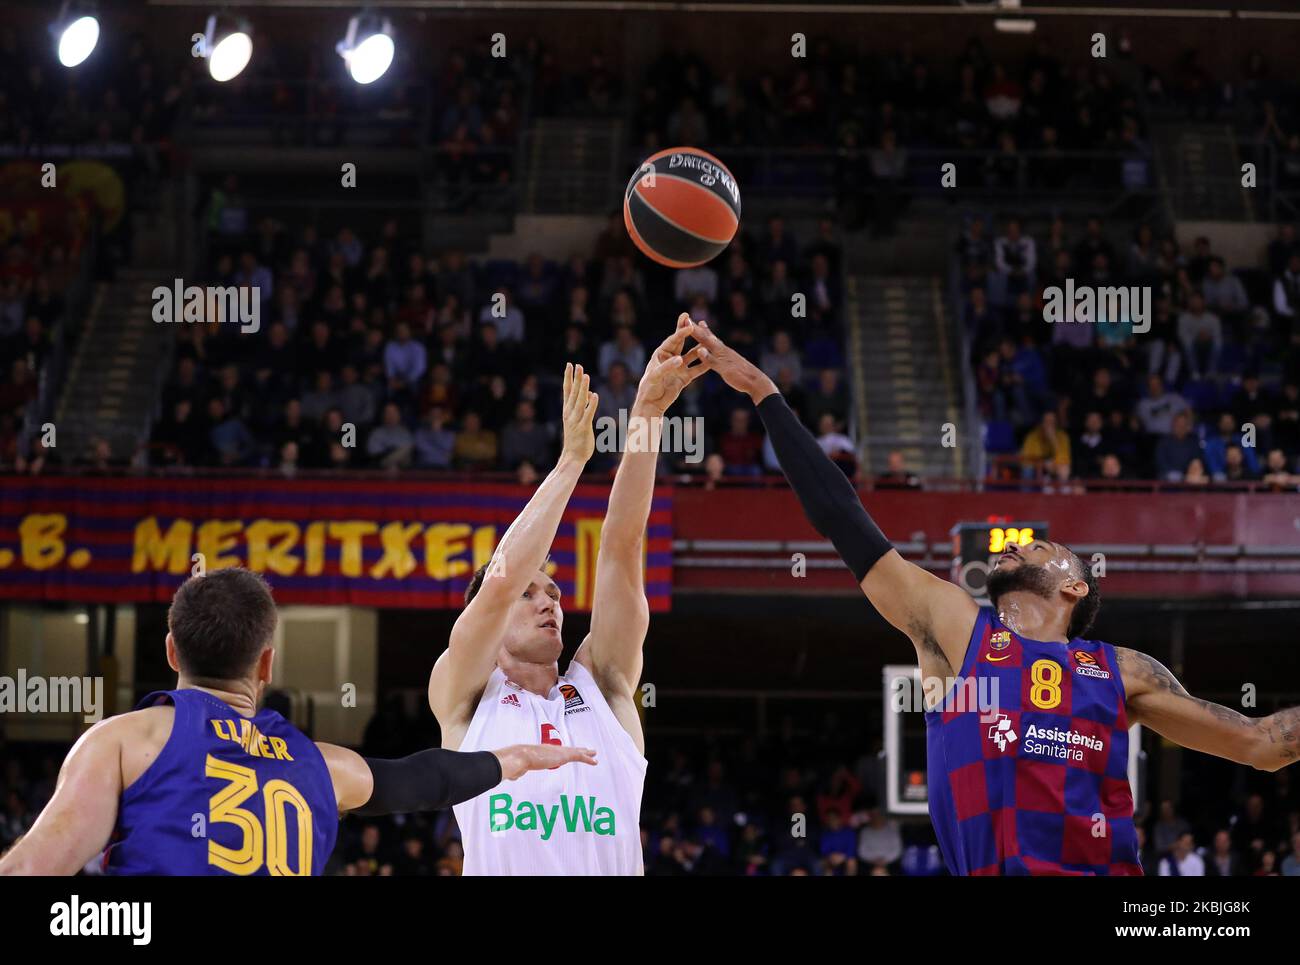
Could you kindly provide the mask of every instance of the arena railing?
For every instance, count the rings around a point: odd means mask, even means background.
[[[361,468],[340,470],[322,469],[296,469],[291,472],[269,467],[196,467],[121,465],[98,469],[86,466],[46,465],[41,476],[125,478],[266,480],[281,479],[327,482],[332,481],[383,481],[463,483],[475,485],[517,483],[516,474],[504,471],[429,470],[425,469],[392,470]],[[1211,482],[1205,486],[1151,479],[1071,478],[1065,481],[1013,477],[972,479],[918,475],[918,486],[910,487],[888,480],[861,476],[853,481],[860,494],[879,490],[953,493],[1015,491],[1076,493],[1080,487],[1089,492],[1121,492],[1170,493],[1174,492],[1271,493],[1280,491],[1260,480],[1240,482]],[[788,483],[782,474],[728,475],[712,482],[701,474],[661,473],[659,483],[695,489],[789,489]],[[589,472],[582,477],[585,483],[613,482],[613,472]],[[1300,476],[1294,488],[1279,492],[1300,491]]]

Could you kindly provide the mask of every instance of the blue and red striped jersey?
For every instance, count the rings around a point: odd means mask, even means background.
[[[988,608],[980,608],[957,679],[948,686],[943,705],[926,712],[930,814],[949,872],[964,875],[1141,875],[1133,817],[1134,803],[1128,776],[1129,738],[1125,694],[1112,645],[1076,637],[1068,643],[1034,641],[1009,631]]]
[[[169,702],[175,707],[171,734],[150,767],[123,792],[115,833],[103,860],[105,873],[128,875],[200,875],[215,874],[292,876],[321,874],[335,844],[339,817],[332,779],[318,746],[278,713],[267,708],[247,719],[217,697],[197,689],[152,692],[137,705],[139,709]]]

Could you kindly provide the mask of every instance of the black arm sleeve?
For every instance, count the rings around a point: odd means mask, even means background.
[[[496,786],[502,779],[500,760],[491,752],[458,752],[440,749],[430,749],[399,759],[383,759],[365,758],[373,776],[373,789],[371,799],[351,813],[366,816],[436,810],[470,799]]]
[[[764,398],[757,407],[780,465],[812,525],[824,537],[830,540],[859,583],[875,563],[893,547],[864,509],[853,486],[841,470],[825,453],[778,392]]]

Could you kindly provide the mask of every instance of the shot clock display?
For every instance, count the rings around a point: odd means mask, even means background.
[[[1048,524],[1044,521],[1022,521],[1007,517],[990,516],[984,521],[967,521],[956,524],[951,531],[953,539],[952,580],[976,597],[984,597],[988,573],[993,563],[1011,544],[1026,545],[1034,540],[1048,538]]]

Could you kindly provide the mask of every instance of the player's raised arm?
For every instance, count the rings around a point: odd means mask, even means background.
[[[660,344],[649,360],[628,419],[628,436],[611,491],[606,517],[602,525],[596,569],[590,632],[574,659],[590,669],[604,693],[633,694],[642,669],[642,646],[648,626],[649,612],[643,573],[645,531],[652,503],[663,417],[685,387],[709,368],[708,352],[702,345],[681,353],[687,337],[696,333],[688,315],[681,313],[674,332]]]
[[[697,337],[710,353],[712,366],[731,387],[750,396],[756,406],[783,471],[815,530],[831,541],[873,605],[887,621],[910,637],[924,663],[928,657],[939,658],[953,673],[960,668],[978,606],[964,590],[901,558],[863,507],[852,484],[824,452],[783,399],[772,380],[749,361],[732,350],[700,323]]]
[[[337,745],[317,742],[332,776],[339,812],[353,812],[363,816],[406,813],[446,808],[478,796],[505,780],[514,780],[531,770],[550,770],[571,763],[596,764],[594,749],[553,745],[513,745],[493,751],[469,752],[429,749],[398,759],[365,758],[351,750]]]
[[[75,874],[106,848],[115,827],[122,788],[121,753],[124,733],[132,727],[127,717],[115,717],[101,722],[83,734],[68,754],[61,769],[53,795],[31,828],[0,859],[0,875],[29,875],[58,876]]]
[[[443,721],[476,697],[491,674],[510,606],[525,590],[544,563],[566,506],[584,467],[594,450],[593,417],[599,397],[590,390],[590,377],[578,366],[567,364],[564,377],[563,450],[555,468],[547,476],[498,544],[480,589],[455,622],[447,651],[438,659],[431,674],[428,693],[432,711]]]
[[[1168,669],[1152,657],[1129,648],[1115,647],[1125,693],[1130,723],[1140,723],[1179,745],[1264,770],[1275,771],[1300,759],[1300,708],[1292,708],[1261,718],[1249,718],[1228,707],[1191,696]]]

